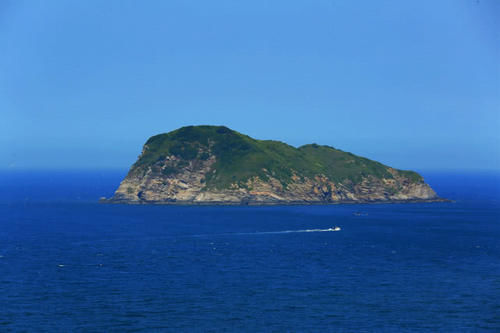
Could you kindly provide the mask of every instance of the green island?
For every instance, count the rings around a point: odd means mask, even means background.
[[[101,201],[121,203],[206,204],[312,204],[354,202],[397,202],[442,201],[417,172],[395,169],[369,159],[325,145],[309,144],[296,148],[280,141],[255,139],[223,126],[188,126],[163,134],[156,135],[148,139],[139,158],[133,165],[113,197]]]

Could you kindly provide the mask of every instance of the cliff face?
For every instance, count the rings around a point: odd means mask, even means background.
[[[374,202],[433,201],[441,200],[417,173],[397,170],[367,159],[326,146],[311,145],[295,148],[277,141],[258,141],[223,127],[199,126],[182,128],[176,131],[150,138],[145,145],[142,153],[109,202],[126,203],[174,203],[197,204],[281,204],[304,203]]]

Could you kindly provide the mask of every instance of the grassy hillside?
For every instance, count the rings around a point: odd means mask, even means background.
[[[336,183],[348,180],[355,182],[365,176],[372,175],[379,178],[393,178],[383,164],[330,147],[311,144],[296,148],[278,141],[266,140],[256,140],[223,126],[188,126],[168,133],[153,136],[146,142],[145,151],[133,166],[131,172],[144,172],[149,166],[160,165],[167,156],[174,155],[180,158],[185,164],[181,163],[179,167],[185,166],[188,161],[198,159],[204,160],[215,154],[216,162],[211,169],[216,171],[207,175],[207,187],[227,188],[231,183],[238,183],[242,185],[251,177],[256,175],[265,181],[270,174],[285,186],[289,183],[294,172],[301,177],[313,177],[319,174],[323,174]],[[410,171],[399,171],[414,181],[420,181],[421,177],[417,173]],[[163,170],[164,174],[176,173],[176,168]]]

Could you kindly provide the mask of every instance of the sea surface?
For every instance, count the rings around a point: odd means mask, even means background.
[[[251,207],[200,207],[125,205],[104,205],[96,203],[99,197],[112,195],[125,171],[2,171],[0,175],[0,331],[68,332],[181,331],[210,332],[404,332],[408,331],[453,332],[500,331],[500,174],[489,172],[422,173],[426,179],[441,196],[455,200],[450,203]],[[333,226],[341,226],[341,231],[326,231]]]

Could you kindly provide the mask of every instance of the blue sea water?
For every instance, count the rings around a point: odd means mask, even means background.
[[[125,172],[97,171],[33,172],[1,172],[0,177],[0,331],[96,332],[149,331],[347,332],[404,331],[457,332],[500,331],[500,175],[496,173],[424,173],[425,179],[444,197],[457,200],[451,203],[254,207],[207,207],[102,205],[95,202],[101,196],[110,196]],[[343,229],[338,232],[283,232],[330,228],[336,224]]]

